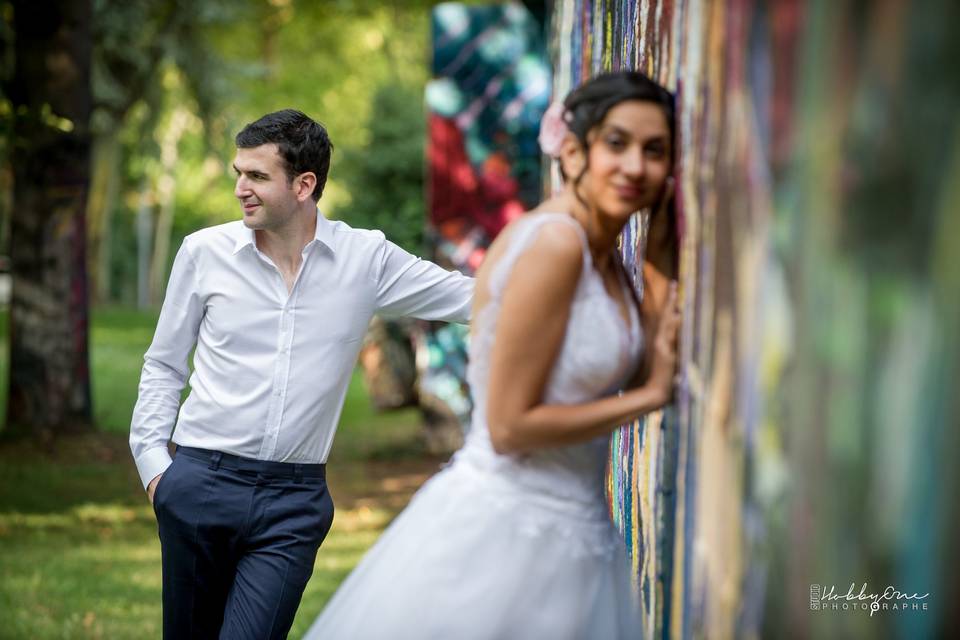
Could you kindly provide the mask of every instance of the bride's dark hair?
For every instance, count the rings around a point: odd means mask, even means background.
[[[567,126],[586,149],[588,145],[588,134],[595,127],[601,124],[611,108],[624,101],[636,100],[653,103],[661,108],[666,118],[673,144],[675,135],[674,97],[669,91],[640,72],[632,71],[622,71],[601,74],[589,80],[569,93],[564,102]]]
[[[675,105],[673,95],[666,89],[640,72],[634,71],[621,71],[597,75],[570,92],[564,101],[566,123],[569,130],[578,140],[585,150],[590,147],[589,132],[602,123],[610,109],[623,102],[635,100],[652,103],[661,108],[668,125],[670,136],[671,162],[675,155]],[[655,223],[666,224],[667,233],[662,246],[650,248],[658,251],[663,250],[673,253],[676,247],[676,218],[672,203],[666,209],[667,221],[654,220],[651,216],[650,229],[654,228]],[[574,194],[578,193],[577,188],[589,165],[589,156],[580,174],[573,178]],[[560,168],[564,181],[568,180],[561,163]],[[660,207],[655,205],[651,213],[656,214]]]

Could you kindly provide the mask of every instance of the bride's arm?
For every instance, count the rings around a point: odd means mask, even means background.
[[[502,299],[492,354],[486,413],[492,444],[499,453],[521,453],[543,448],[573,444],[594,438],[637,416],[659,408],[669,400],[675,363],[675,339],[679,316],[674,312],[663,316],[654,346],[659,352],[645,384],[621,395],[576,405],[542,405],[543,393],[563,341],[571,305],[582,268],[582,244],[575,230],[567,226],[550,225],[543,228],[530,247],[515,264]],[[672,293],[668,308],[675,309]]]
[[[644,337],[656,336],[660,322],[665,310],[674,308],[668,302],[671,280],[652,263],[644,261],[642,269],[643,285],[643,296],[638,308]],[[648,378],[653,366],[653,358],[656,351],[648,344],[644,349],[641,361],[634,375],[627,386],[631,388],[642,385]]]
[[[674,182],[672,177],[667,180],[664,194],[652,218],[646,239],[645,256],[642,266],[643,294],[639,308],[644,337],[656,336],[661,318],[668,307],[667,300],[671,282],[677,279],[678,253],[678,239],[675,224],[675,215],[670,215],[673,208]],[[640,386],[648,377],[652,369],[655,350],[647,346],[644,350],[644,356],[628,387]],[[673,310],[675,305],[670,305],[668,309]]]

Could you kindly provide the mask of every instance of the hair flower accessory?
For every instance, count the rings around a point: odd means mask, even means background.
[[[563,103],[555,100],[549,107],[542,117],[538,139],[538,142],[543,153],[553,158],[558,158],[563,140],[569,130],[566,121],[567,112]]]

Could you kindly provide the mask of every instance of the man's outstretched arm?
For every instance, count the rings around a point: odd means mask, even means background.
[[[414,317],[427,320],[438,320],[464,323],[469,322],[474,288],[474,279],[455,271],[449,271],[435,264],[412,255],[391,242],[385,241],[379,256],[379,275],[377,285],[377,313],[385,317]]]
[[[175,259],[153,341],[144,357],[137,402],[133,412],[130,434],[130,445],[141,480],[146,490],[154,479],[164,472],[171,462],[167,444],[172,434],[180,404],[180,396],[189,372],[187,361],[190,352],[196,342],[203,311],[197,287],[196,267],[185,240]]]

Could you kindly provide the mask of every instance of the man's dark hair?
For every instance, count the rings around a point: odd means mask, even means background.
[[[308,171],[316,174],[317,182],[311,196],[315,203],[319,200],[326,183],[333,146],[324,127],[301,112],[293,109],[285,109],[268,114],[245,126],[235,137],[236,148],[251,148],[273,143],[278,145],[288,181],[292,181],[295,176]]]

